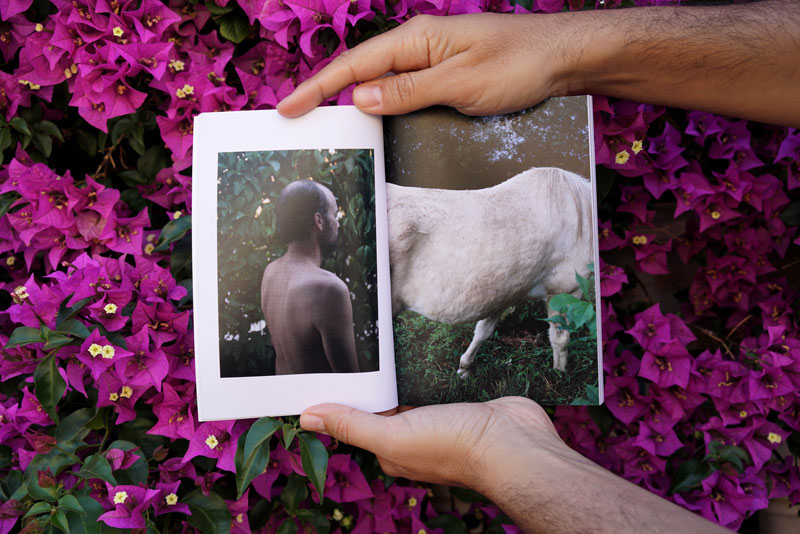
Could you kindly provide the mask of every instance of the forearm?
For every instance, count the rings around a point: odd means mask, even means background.
[[[553,532],[568,533],[588,532],[601,533],[639,532],[658,533],[665,532],[720,533],[728,531],[611,473],[570,450],[562,451],[555,450],[543,455],[539,452],[517,451],[513,459],[506,453],[502,462],[495,462],[485,467],[493,473],[483,477],[483,485],[477,488],[494,502],[519,526],[528,534]]]
[[[649,7],[597,12],[567,13],[553,16],[573,18],[565,27],[562,65],[556,83],[556,92],[563,94],[591,93],[689,109],[698,109],[771,123],[800,127],[800,5],[794,0],[774,0],[748,4],[705,7]]]

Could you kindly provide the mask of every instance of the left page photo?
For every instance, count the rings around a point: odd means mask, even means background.
[[[307,407],[324,402],[339,402],[370,411],[383,411],[397,405],[391,318],[382,125],[380,119],[362,113],[353,107],[320,108],[298,119],[285,119],[274,111],[203,113],[194,122],[193,195],[193,259],[195,340],[199,420],[213,420],[299,414]]]

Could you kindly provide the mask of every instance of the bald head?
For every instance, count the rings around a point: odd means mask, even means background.
[[[319,214],[324,220],[331,210],[336,211],[336,205],[335,198],[329,189],[311,180],[298,180],[286,186],[280,193],[276,208],[277,236],[280,242],[287,245],[293,242],[306,240],[311,237],[315,223],[315,214]]]

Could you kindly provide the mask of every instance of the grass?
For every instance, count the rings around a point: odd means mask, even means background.
[[[537,302],[517,306],[508,310],[491,337],[483,343],[473,362],[470,376],[464,380],[457,376],[459,359],[472,339],[475,324],[449,325],[432,321],[412,312],[405,312],[394,319],[394,332],[399,395],[401,404],[418,405],[483,401],[509,395],[525,396],[545,405],[561,405],[569,403],[584,396],[587,385],[596,385],[598,381],[596,339],[586,331],[584,336],[572,334],[568,348],[569,356],[566,372],[553,370],[552,353],[547,330],[549,323],[538,318],[547,316],[544,305]]]

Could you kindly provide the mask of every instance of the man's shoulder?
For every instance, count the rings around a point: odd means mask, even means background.
[[[316,275],[313,280],[314,289],[323,292],[328,295],[332,295],[344,293],[349,293],[347,286],[338,276],[331,272],[320,268],[319,271]]]

